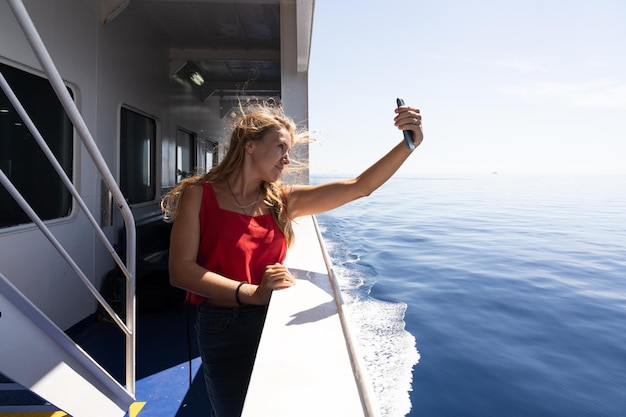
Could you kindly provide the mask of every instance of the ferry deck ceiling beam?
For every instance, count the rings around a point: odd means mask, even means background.
[[[169,43],[170,76],[189,83],[189,67],[195,68],[206,83],[199,92],[198,85],[192,86],[201,102],[212,95],[221,96],[255,95],[262,97],[280,97],[281,87],[281,24],[281,5],[289,4],[296,7],[296,16],[297,68],[298,72],[308,72],[313,18],[314,0],[236,0],[232,1],[218,0],[102,0],[102,7],[112,13],[140,13],[159,30]]]

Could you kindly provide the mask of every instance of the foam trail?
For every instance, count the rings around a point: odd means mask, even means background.
[[[412,410],[409,393],[412,389],[412,367],[418,363],[420,356],[417,350],[414,336],[405,330],[404,318],[407,307],[406,303],[398,303],[381,301],[370,296],[370,290],[375,281],[358,264],[359,258],[353,254],[341,253],[344,249],[331,239],[325,239],[342,293],[348,319],[359,344],[360,352],[364,355],[363,360],[370,378],[383,417],[404,417]]]
[[[373,389],[381,409],[381,416],[393,417],[406,416],[411,409],[409,394],[411,390],[412,376],[412,367],[419,362],[419,354],[416,348],[415,338],[404,329],[404,315],[407,306],[403,303],[389,303],[370,298],[365,300],[346,305],[348,313],[364,357],[364,361],[373,384]]]

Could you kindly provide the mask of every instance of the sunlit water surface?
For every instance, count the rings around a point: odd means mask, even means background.
[[[626,176],[527,176],[487,175],[477,176],[394,178],[371,196],[317,217],[343,290],[343,294],[383,416],[622,416],[626,411]],[[320,177],[312,180],[318,183],[330,179]]]

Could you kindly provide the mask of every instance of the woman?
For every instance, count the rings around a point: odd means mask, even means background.
[[[185,179],[163,199],[162,205],[168,220],[173,222],[169,259],[171,284],[188,291],[188,301],[199,306],[196,327],[207,388],[212,408],[212,416],[221,417],[240,416],[272,291],[295,285],[294,277],[282,263],[294,238],[290,222],[299,217],[324,212],[370,194],[388,180],[408,157],[410,152],[402,141],[386,155],[356,178],[317,185],[281,185],[281,175],[291,162],[289,152],[304,136],[278,106],[265,104],[248,108],[234,125],[228,151],[222,162],[207,174]],[[399,130],[411,130],[416,148],[423,140],[420,110],[409,106],[401,106],[395,110],[394,123]]]

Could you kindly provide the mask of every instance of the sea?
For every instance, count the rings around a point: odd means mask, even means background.
[[[354,333],[356,334],[381,416],[390,417],[472,416],[523,417],[626,416],[626,175],[520,175],[491,173],[483,175],[421,175],[391,179],[373,194],[316,217],[330,255]],[[333,177],[313,176],[311,183],[330,181]]]

